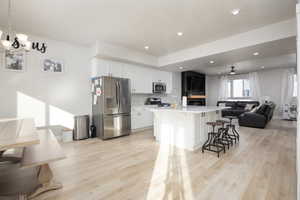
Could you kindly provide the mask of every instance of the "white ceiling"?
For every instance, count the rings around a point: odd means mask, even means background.
[[[295,17],[295,10],[296,0],[177,0],[68,0],[13,0],[13,25],[18,31],[84,45],[91,45],[97,40],[114,44],[137,50],[143,51],[153,55],[160,56],[168,54],[172,52],[191,47],[250,30],[270,24]],[[7,0],[0,0],[0,26],[5,28],[7,19]],[[230,14],[230,10],[240,7],[241,11],[237,17]],[[175,34],[179,31],[185,33],[181,38]],[[151,48],[147,51],[143,48],[146,44]]]
[[[283,68],[296,67],[296,55],[294,52],[293,54],[279,55],[281,56],[262,58],[256,59],[243,61],[235,63],[234,64],[236,71],[237,74],[239,74],[256,71],[274,69],[279,68]],[[208,75],[213,75],[228,74],[231,69],[230,65],[226,65],[228,66],[208,67],[202,70],[194,70],[196,71],[207,74]]]
[[[183,71],[192,70],[201,72],[210,75],[214,75],[222,73],[228,73],[231,65],[234,65],[239,73],[243,73],[253,71],[261,70],[262,65],[267,69],[283,67],[296,67],[296,37],[292,37],[283,39],[252,46],[209,56],[174,64],[169,65],[162,68],[169,71]],[[258,52],[261,53],[257,56],[253,55],[254,52]],[[215,63],[213,64],[209,63],[212,59]],[[185,69],[180,69],[179,67],[183,67]]]

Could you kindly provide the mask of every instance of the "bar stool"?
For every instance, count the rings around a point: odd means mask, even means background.
[[[236,129],[234,124],[232,122],[233,119],[238,119],[237,117],[233,116],[225,116],[223,117],[229,119],[229,124],[227,126],[231,132],[233,134],[229,134],[229,130],[228,133],[232,138],[235,138],[235,144],[237,140],[238,142],[239,140],[239,134]]]
[[[225,153],[226,152],[225,147],[223,144],[219,143],[218,139],[219,135],[220,137],[219,132],[215,132],[215,128],[216,126],[220,126],[222,124],[215,122],[207,122],[206,124],[211,127],[212,132],[208,132],[208,137],[207,141],[203,144],[202,148],[202,152],[203,154],[205,150],[217,153],[218,157],[219,157],[220,152],[224,151],[223,152]]]
[[[233,145],[234,138],[231,138],[229,134],[228,135],[229,127],[225,126],[226,123],[230,123],[228,121],[222,120],[217,120],[216,122],[221,124],[221,128],[218,129],[219,133],[219,135],[220,135],[218,139],[220,143],[221,143],[229,149],[230,146],[234,146]]]

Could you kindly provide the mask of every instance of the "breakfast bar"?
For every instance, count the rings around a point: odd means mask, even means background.
[[[154,113],[154,135],[157,141],[162,145],[170,145],[189,150],[194,151],[201,147],[207,138],[208,129],[207,122],[214,121],[221,119],[221,110],[227,107],[207,106],[192,106],[182,107],[180,106],[175,108],[167,107],[168,108],[162,107],[153,108],[149,109]]]

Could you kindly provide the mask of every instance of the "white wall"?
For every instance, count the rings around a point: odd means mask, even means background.
[[[258,74],[261,87],[261,95],[264,96],[269,96],[271,101],[275,102],[276,106],[276,109],[274,115],[275,117],[279,117],[280,113],[281,93],[282,82],[283,68],[279,69],[265,70],[258,71]],[[219,81],[220,81],[219,76],[207,76],[207,104],[210,105],[216,105],[217,101],[218,101]]]
[[[207,74],[206,79],[206,97],[207,95],[206,104],[209,106],[216,106],[218,100],[219,88],[220,84],[220,80],[219,76],[208,76]]]
[[[300,200],[300,175],[299,171],[300,167],[300,139],[299,135],[300,131],[300,120],[298,120],[297,123],[297,140],[296,144],[297,148],[297,158],[296,156],[297,163],[296,161],[297,167],[296,166],[297,171],[297,199]],[[299,35],[300,29],[300,7],[299,0],[296,2],[298,3],[296,8],[297,18],[297,35]],[[297,63],[297,73],[298,83],[300,83],[300,65],[298,61]],[[298,38],[297,41],[297,56],[299,55],[300,41]],[[300,105],[300,87],[298,87],[298,105]],[[298,119],[300,119],[300,112],[298,112]],[[299,60],[299,57],[297,57],[297,60]]]
[[[82,114],[89,114],[91,109],[90,106],[91,99],[89,82],[90,72],[90,49],[85,47],[75,46],[65,43],[42,38],[37,38],[29,37],[33,41],[39,41],[46,42],[48,47],[46,54],[42,54],[33,50],[27,54],[26,69],[25,73],[4,71],[4,65],[3,52],[1,56],[2,61],[0,65],[0,118],[21,117],[35,117],[37,126],[61,124],[67,126],[72,126],[72,119],[73,115]],[[63,61],[65,65],[65,72],[61,74],[54,74],[42,72],[42,64],[44,58],[51,58]]]

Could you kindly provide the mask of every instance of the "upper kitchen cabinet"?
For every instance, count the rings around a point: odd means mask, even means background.
[[[126,63],[118,62],[107,60],[94,58],[92,61],[92,77],[101,76],[110,76],[117,77],[126,78],[130,79],[131,83],[131,92],[138,94],[152,94],[152,82],[162,82],[166,83],[167,87],[167,93],[172,93],[172,73],[153,69],[151,68],[144,67]]]
[[[106,60],[93,58],[95,59],[92,59],[92,77],[101,76],[108,76],[119,77],[123,77],[123,65],[120,63]]]
[[[172,92],[172,73],[170,72],[155,70],[153,70],[152,82],[162,82],[166,84],[167,88],[166,88],[167,90],[166,91],[168,94]]]
[[[127,78],[131,80],[131,91],[132,93],[143,94],[151,94],[152,92],[152,85],[151,76],[149,76],[149,73],[147,68],[135,66],[134,65],[124,64],[124,78]]]
[[[124,67],[122,63],[116,62],[110,62],[108,63],[109,67],[109,74],[110,72],[109,76],[123,78],[124,76]]]
[[[109,67],[108,63],[103,60],[97,59],[98,58],[93,58],[91,62],[91,77],[106,76],[110,75],[109,74]]]

